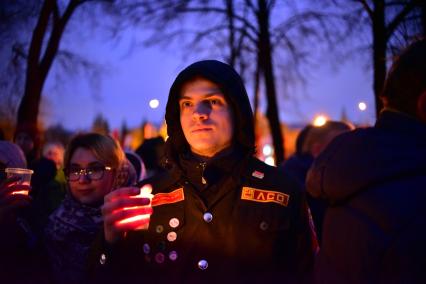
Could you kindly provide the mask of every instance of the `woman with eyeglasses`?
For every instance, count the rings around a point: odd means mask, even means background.
[[[64,171],[67,181],[67,196],[56,211],[52,213],[45,231],[45,239],[51,269],[52,281],[56,283],[87,283],[87,260],[90,246],[102,225],[101,207],[103,203],[104,196],[116,188],[128,185],[136,181],[129,181],[128,164],[125,155],[119,144],[111,137],[95,133],[79,134],[71,140],[64,154]]]

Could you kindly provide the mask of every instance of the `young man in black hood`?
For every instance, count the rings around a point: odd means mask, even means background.
[[[232,281],[236,283],[248,283],[278,280],[282,283],[293,283],[308,278],[314,256],[315,241],[312,237],[305,203],[297,184],[276,170],[253,157],[255,148],[254,141],[253,115],[245,88],[240,77],[232,67],[219,61],[209,60],[194,63],[180,73],[171,88],[166,109],[166,119],[169,138],[166,142],[166,157],[167,173],[144,181],[152,185],[154,197],[151,204],[153,211],[147,230],[132,231],[130,225],[122,226],[119,221],[136,213],[149,213],[149,210],[118,210],[124,207],[130,208],[146,204],[146,199],[128,197],[140,193],[138,188],[123,188],[113,192],[106,197],[103,212],[105,220],[105,238],[108,248],[99,254],[101,274],[107,275],[103,280],[137,283],[182,283]],[[133,227],[141,225],[142,220]]]

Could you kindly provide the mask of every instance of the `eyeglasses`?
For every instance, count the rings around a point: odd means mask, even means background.
[[[99,180],[103,178],[105,171],[111,171],[112,169],[111,167],[105,166],[93,166],[95,167],[83,168],[76,168],[64,169],[64,172],[66,177],[68,181],[77,181],[81,178],[79,177],[83,175],[91,180]]]

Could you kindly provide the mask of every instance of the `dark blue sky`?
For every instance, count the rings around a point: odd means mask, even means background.
[[[206,59],[195,54],[184,60],[179,45],[165,50],[159,47],[148,47],[140,46],[129,51],[130,37],[124,36],[121,42],[112,44],[98,36],[88,36],[84,39],[69,37],[64,39],[62,45],[101,65],[100,79],[96,85],[96,78],[82,73],[60,79],[55,74],[55,65],[49,76],[45,89],[45,100],[43,110],[43,117],[47,125],[61,123],[67,128],[74,130],[90,129],[95,116],[100,112],[109,121],[111,128],[118,128],[125,121],[129,127],[135,127],[145,120],[160,124],[164,116],[164,110],[169,88],[179,71],[195,60]],[[337,68],[331,68],[325,56],[324,63],[310,69],[311,76],[305,89],[295,89],[290,99],[278,98],[281,121],[291,123],[309,123],[316,114],[323,113],[334,119],[339,119],[344,108],[350,120],[356,123],[374,122],[373,96],[371,85],[371,71],[365,68],[366,62],[358,59],[348,60]],[[148,108],[149,101],[154,98],[159,99],[161,105],[156,109]],[[365,101],[368,106],[367,112],[361,113],[358,108],[359,101]],[[250,88],[248,88],[249,95],[253,96]],[[260,103],[265,108],[265,101]]]

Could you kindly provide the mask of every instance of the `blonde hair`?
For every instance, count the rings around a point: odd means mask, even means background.
[[[118,142],[109,136],[96,133],[86,133],[82,134],[79,134],[72,139],[65,150],[64,159],[64,167],[68,169],[72,157],[75,151],[79,148],[83,148],[91,151],[96,158],[106,166],[108,166],[115,170],[116,174],[114,185],[115,188],[124,185],[128,182],[128,176],[129,178],[127,160],[124,152]]]

